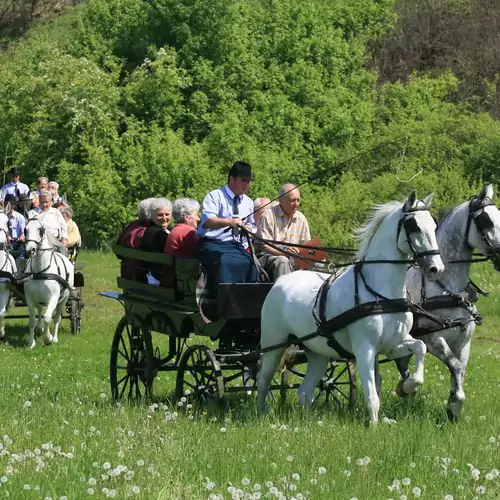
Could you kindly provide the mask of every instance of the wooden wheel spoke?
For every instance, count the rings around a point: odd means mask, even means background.
[[[121,391],[118,398],[121,399],[123,396],[127,387],[129,381],[131,377],[129,376],[131,375],[126,375],[125,378],[125,382]],[[116,392],[118,392],[118,390],[119,384],[116,384]]]
[[[128,352],[127,347],[123,338],[123,336],[120,336],[120,343],[122,344],[125,354],[121,353],[121,352],[118,346],[117,348],[118,352],[122,354],[122,355],[125,359],[130,360],[130,356]],[[129,337],[129,342],[130,340],[130,335]]]

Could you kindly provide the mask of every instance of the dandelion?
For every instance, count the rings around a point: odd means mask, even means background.
[[[104,470],[107,470],[111,468],[111,464],[109,462],[105,462],[102,467],[103,467]]]
[[[88,484],[91,486],[95,486],[97,482],[95,478],[91,477],[90,477],[88,481]]]
[[[139,486],[134,485],[132,488],[132,492],[135,494],[139,494],[140,492],[141,491]]]
[[[287,457],[287,461],[292,462],[294,459],[295,458],[291,455],[290,455],[288,456]]]
[[[138,467],[144,466],[144,460],[140,459],[141,460],[137,460],[136,464],[138,465],[136,466],[140,466]]]
[[[317,484],[317,480],[316,478],[312,478],[310,481],[310,482],[312,485],[316,485]]]
[[[242,479],[242,483],[244,486],[248,486],[250,483],[250,479],[249,479],[245,477],[245,478]]]
[[[251,498],[254,500],[260,500],[262,496],[260,492],[255,492],[253,493]]]
[[[226,433],[227,429],[225,427],[221,427],[220,430],[221,433]]]
[[[24,484],[23,489],[27,491],[28,490],[30,490],[30,485],[28,484]]]
[[[69,459],[75,458],[74,457],[73,453],[69,452],[66,454],[66,457]]]
[[[356,461],[356,465],[361,466],[365,465],[364,464],[364,460],[362,458],[358,458]]]
[[[495,443],[496,439],[494,436],[492,436],[489,438],[489,442],[491,443]]]
[[[261,485],[259,483],[255,483],[253,487],[254,491],[260,491],[261,489]],[[272,487],[272,482],[271,485]]]
[[[292,479],[294,479],[296,481],[300,480],[300,475],[298,473],[294,473],[293,475],[292,473]]]
[[[408,486],[412,483],[411,482],[410,478],[403,478],[401,482],[404,486]]]
[[[416,463],[412,462],[409,464],[410,468],[414,468],[412,469],[416,468]]]
[[[318,469],[318,474],[322,475],[325,474],[326,474],[326,468],[321,466]]]
[[[2,483],[6,483],[8,480],[9,479],[5,476],[1,476],[3,477],[0,477],[0,482]]]
[[[444,495],[443,500],[454,500],[454,499],[453,495],[449,494],[445,494],[447,495]]]
[[[478,480],[479,480],[480,475],[480,471],[477,469],[475,468],[471,470],[471,474],[473,479],[477,481]]]
[[[278,490],[277,487],[274,486],[270,488],[269,491],[270,494],[274,494],[274,495],[278,494]]]
[[[106,394],[105,393],[101,393],[100,396],[101,399],[105,399],[106,398]]]
[[[210,481],[208,481],[205,486],[207,490],[213,490],[215,487],[216,486],[214,482]]]
[[[420,497],[421,495],[421,489],[418,487],[414,487],[412,490],[413,495],[416,497]]]
[[[88,488],[87,490],[87,494],[89,495],[93,495],[95,492],[93,488]]]
[[[481,495],[485,494],[486,490],[487,489],[483,486],[480,486],[476,488],[476,492],[480,495]]]
[[[401,495],[399,499],[400,500],[407,500],[407,496],[405,495]]]
[[[485,475],[485,479],[488,481],[490,481],[494,479],[494,477],[492,473],[490,472]]]
[[[25,401],[24,406],[24,408],[29,409],[32,405],[33,404],[29,401]]]
[[[272,468],[275,469],[277,468],[277,464],[273,462],[270,464],[271,469]]]
[[[344,473],[347,478],[349,478],[351,475],[352,474],[350,470],[344,470]]]

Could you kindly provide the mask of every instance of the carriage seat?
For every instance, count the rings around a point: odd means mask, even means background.
[[[162,264],[162,277],[160,286],[149,285],[141,280],[133,279],[125,272],[118,279],[118,286],[124,290],[135,293],[144,294],[160,300],[167,301],[181,302],[194,309],[196,308],[196,286],[200,273],[200,265],[198,260],[161,253],[148,252],[112,244],[112,250],[118,259],[139,262],[143,271],[147,270],[148,263]]]

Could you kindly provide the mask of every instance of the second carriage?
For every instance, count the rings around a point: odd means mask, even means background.
[[[197,287],[200,270],[199,261],[167,255],[146,252],[114,245],[113,250],[118,259],[128,259],[148,264],[160,264],[170,270],[174,278],[170,287],[159,287],[121,277],[116,280],[120,291],[101,292],[102,296],[120,301],[124,308],[124,314],[117,325],[111,347],[110,364],[111,394],[116,401],[123,398],[134,399],[153,396],[154,381],[160,372],[175,372],[175,400],[202,404],[220,400],[229,394],[257,391],[256,381],[260,357],[260,313],[263,302],[272,285],[268,283],[244,284],[220,284],[217,302],[217,321],[208,322],[200,310],[197,299]],[[331,362],[317,389],[317,400],[327,401],[352,409],[356,401],[355,367],[350,359]],[[307,360],[300,345],[293,349],[293,355],[284,358],[280,373],[272,384],[271,391],[285,397],[289,389],[296,389],[303,374],[300,365]],[[167,352],[162,353],[160,347],[163,339],[156,335],[168,335]]]

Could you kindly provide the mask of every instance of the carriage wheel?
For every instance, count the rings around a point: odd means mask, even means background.
[[[177,374],[176,387],[176,401],[188,404],[192,404],[198,407],[220,402],[223,396],[224,390],[224,382],[219,363],[211,349],[204,345],[195,345],[189,347],[181,357]]]
[[[82,303],[79,297],[71,300],[70,314],[71,326],[71,333],[76,334],[80,333],[81,329],[82,315]]]
[[[328,368],[324,376],[318,385],[317,392],[314,403],[316,405],[333,403],[340,408],[347,406],[350,411],[354,411],[356,404],[357,392],[355,366],[353,362],[349,361],[335,361],[331,360],[329,364]]]
[[[142,323],[140,318],[124,316],[117,325],[111,348],[110,365],[110,379],[112,396],[115,401],[125,398],[138,400],[151,395],[152,384],[155,376],[151,332]]]

